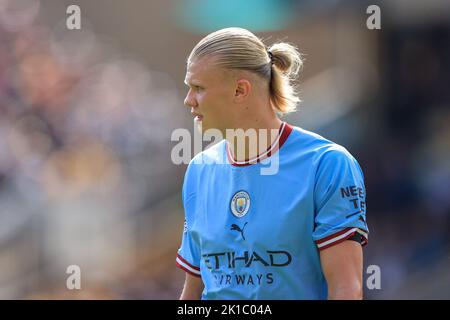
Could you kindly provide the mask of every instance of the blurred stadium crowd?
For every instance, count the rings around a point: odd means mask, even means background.
[[[136,270],[136,229],[144,219],[145,233],[156,234],[158,223],[149,223],[148,208],[174,190],[172,185],[180,179],[169,164],[171,126],[182,126],[174,112],[181,104],[172,80],[166,74],[149,70],[135,59],[125,56],[109,42],[98,37],[87,28],[71,34],[63,25],[55,33],[36,19],[41,4],[37,1],[23,1],[18,4],[11,1],[2,7],[0,25],[0,65],[1,70],[0,89],[0,212],[2,224],[0,230],[0,297],[22,297],[28,292],[39,295],[55,287],[64,292],[67,265],[80,264],[87,291],[92,290],[88,283],[98,283],[102,286]],[[148,243],[146,249],[154,250]]]
[[[1,0],[0,5],[0,273],[0,298],[52,298],[173,299],[178,297],[184,274],[175,267],[174,259],[181,235],[183,215],[180,199],[180,190],[185,167],[172,165],[170,158],[172,129],[182,127],[193,129],[188,112],[183,107],[183,69],[164,71],[164,62],[159,66],[148,62],[138,53],[129,54],[122,42],[94,31],[96,22],[103,14],[85,1],[79,1],[82,9],[87,7],[94,12],[78,32],[65,29],[65,2],[30,0],[11,1]],[[379,265],[382,273],[382,290],[366,290],[367,298],[450,298],[450,90],[450,22],[431,17],[416,25],[416,16],[404,18],[399,24],[394,6],[384,9],[382,33],[374,34],[364,28],[365,11],[355,14],[362,6],[350,1],[350,5],[302,14],[303,21],[277,31],[264,33],[275,39],[290,35],[288,40],[305,45],[307,66],[300,87],[305,97],[297,115],[288,120],[307,129],[315,131],[347,147],[359,161],[365,173],[370,237],[365,252],[365,265]],[[314,98],[307,97],[327,89],[325,77],[314,77],[325,69],[320,60],[323,42],[348,42],[348,34],[333,33],[333,26],[342,24],[341,19],[348,21],[346,26],[359,25],[364,42],[376,51],[365,65],[369,76],[360,68],[355,71],[365,86],[343,112],[325,121],[308,122],[308,115],[317,115]],[[179,36],[186,37],[185,43],[179,43],[175,55],[181,68],[190,49],[201,36],[178,29]],[[66,267],[73,264],[80,265],[82,272],[82,291],[66,290]],[[332,66],[360,65],[354,53],[333,45],[343,51],[328,59]],[[45,9],[61,8],[59,19],[47,19]],[[310,1],[290,1],[294,8],[309,8]],[[178,2],[154,1],[167,11]],[[332,88],[352,84],[341,80],[339,72]],[[167,22],[171,27],[161,27],[163,37],[171,37],[167,30],[178,30]],[[338,40],[317,39],[321,33]],[[118,1],[111,10],[124,11]],[[158,56],[148,58],[153,61],[165,58]],[[337,97],[330,94],[330,101],[337,101]],[[139,35],[137,39],[153,42]],[[157,52],[150,46],[147,53]]]

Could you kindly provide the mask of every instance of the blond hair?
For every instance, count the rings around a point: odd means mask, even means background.
[[[225,28],[212,33],[203,38],[194,48],[188,58],[188,65],[193,61],[204,57],[211,56],[215,57],[215,64],[226,69],[239,70],[245,70],[254,73],[267,80],[269,84],[270,98],[272,106],[277,113],[284,114],[292,112],[296,110],[296,105],[300,100],[292,83],[296,78],[303,63],[301,55],[295,46],[288,43],[282,42],[276,43],[267,48],[261,40],[248,30],[240,28]]]

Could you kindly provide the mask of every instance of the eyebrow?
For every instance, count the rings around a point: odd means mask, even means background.
[[[184,84],[190,87],[191,86],[200,86],[200,84],[195,82],[195,79],[192,83],[192,81],[190,82],[186,81],[186,78],[184,81]]]

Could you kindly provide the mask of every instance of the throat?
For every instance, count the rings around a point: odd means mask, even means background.
[[[277,148],[284,125],[284,123],[280,121],[278,128],[267,128],[255,129],[251,128],[246,130],[242,129],[234,130],[234,133],[230,138],[227,134],[227,141],[228,141],[232,157],[236,162],[250,162],[262,157],[269,156],[271,151]]]

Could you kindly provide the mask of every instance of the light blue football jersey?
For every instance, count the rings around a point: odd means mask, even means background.
[[[194,157],[188,167],[183,185],[182,198],[185,211],[185,223],[181,246],[178,251],[176,262],[179,267],[193,275],[201,277],[205,286],[201,299],[327,299],[327,284],[322,271],[319,252],[358,234],[362,236],[362,245],[367,244],[368,234],[365,213],[365,190],[362,170],[352,155],[343,147],[307,130],[283,122],[277,139],[267,152],[251,163],[234,161],[225,139]],[[278,172],[270,175],[261,174],[261,170],[274,156],[278,156]]]

